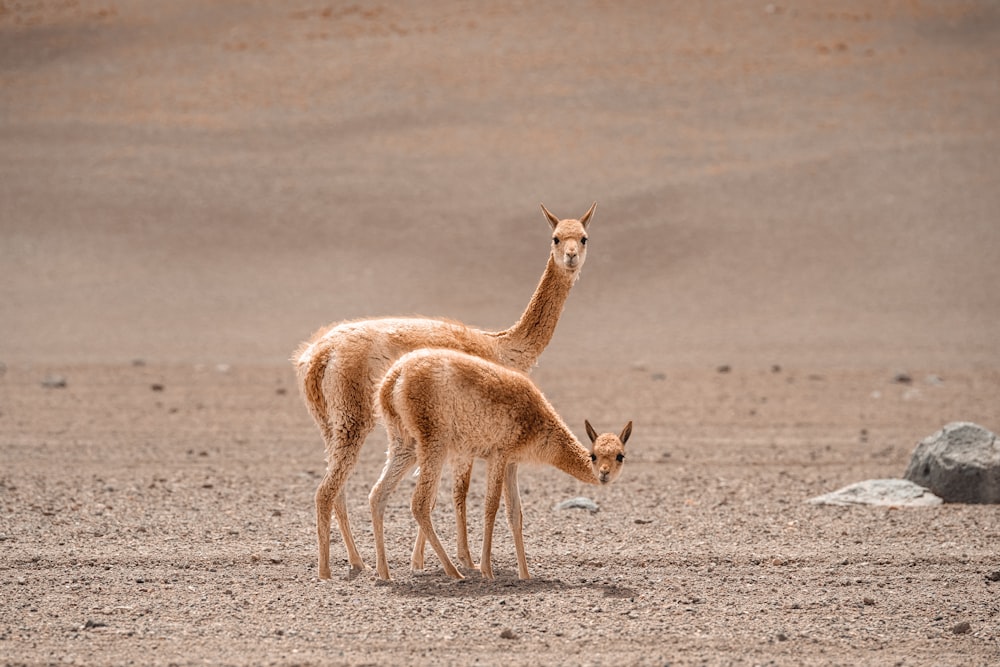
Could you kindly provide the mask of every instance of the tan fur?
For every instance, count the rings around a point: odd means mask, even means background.
[[[431,524],[431,514],[444,461],[452,457],[466,462],[479,457],[487,460],[487,490],[485,496],[484,537],[480,565],[483,578],[494,578],[490,559],[493,529],[502,489],[506,485],[507,516],[517,551],[519,578],[529,579],[522,534],[522,517],[516,485],[516,465],[522,461],[549,464],[588,484],[608,484],[619,476],[624,460],[624,445],[631,433],[631,421],[618,437],[612,434],[597,435],[588,422],[585,426],[594,446],[589,452],[576,438],[526,374],[459,351],[422,349],[405,355],[390,368],[378,390],[377,399],[388,434],[389,448],[386,465],[369,496],[377,553],[377,573],[383,579],[390,579],[384,544],[384,513],[389,496],[406,473],[419,465],[419,477],[410,505],[421,533],[430,542],[450,577],[463,578],[444,550]]]
[[[303,398],[325,441],[328,469],[315,494],[320,578],[330,579],[329,552],[331,514],[335,515],[347,550],[352,574],[367,569],[353,541],[344,493],[345,482],[355,466],[364,441],[375,425],[373,390],[391,364],[402,355],[415,349],[433,347],[461,350],[524,371],[532,368],[552,337],[566,299],[586,258],[586,229],[596,204],[579,220],[559,220],[542,206],[553,232],[546,269],[525,312],[512,328],[498,332],[474,329],[452,320],[416,318],[390,318],[348,321],[322,328],[299,347],[293,358]],[[471,464],[454,468],[456,479],[467,487]],[[467,544],[464,527],[460,522],[460,544]],[[471,561],[466,546],[459,558]],[[461,510],[464,523],[464,495]]]

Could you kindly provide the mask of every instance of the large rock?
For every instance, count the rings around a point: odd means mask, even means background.
[[[854,505],[866,505],[900,507],[940,506],[943,501],[927,489],[910,481],[898,479],[876,479],[856,483],[835,491],[807,500],[810,504],[843,506]]]
[[[964,503],[1000,503],[1000,442],[995,434],[984,428],[973,423],[958,422],[947,425],[939,432],[923,440],[917,445],[904,476],[908,480],[927,488],[947,502]]]

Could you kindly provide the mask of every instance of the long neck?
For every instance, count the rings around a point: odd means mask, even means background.
[[[578,272],[571,273],[557,267],[550,254],[545,271],[526,309],[516,324],[508,330],[498,333],[499,344],[508,364],[522,370],[530,369],[551,340],[569,293],[578,276]]]
[[[549,436],[548,443],[545,452],[545,462],[588,484],[597,484],[597,480],[595,475],[590,457],[590,452],[579,442],[565,426],[553,430]]]

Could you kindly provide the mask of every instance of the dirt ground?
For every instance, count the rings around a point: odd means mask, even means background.
[[[990,2],[626,3],[399,3],[0,0],[0,664],[588,664],[993,665],[1000,660],[1000,514],[994,505],[919,509],[820,507],[803,501],[859,480],[900,476],[916,443],[951,420],[1000,427],[1000,8]],[[549,236],[538,202],[564,217],[579,216],[597,199],[587,263],[534,378],[578,435],[586,418],[603,431],[635,421],[625,472],[613,486],[595,490],[545,467],[520,472],[531,580],[520,582],[506,525],[495,532],[496,581],[449,581],[432,555],[426,573],[409,572],[411,479],[393,497],[385,526],[395,582],[316,578],[313,500],[324,465],[321,439],[299,398],[288,356],[313,330],[334,320],[389,314],[443,315],[490,329],[514,323],[543,270]],[[377,429],[366,446],[347,493],[362,554],[375,561],[366,496],[384,461],[385,435]],[[481,539],[482,470],[477,468],[470,500],[472,545]],[[434,515],[445,544],[455,544],[447,486]],[[555,503],[580,494],[595,499],[600,511],[554,510]],[[340,539],[331,547],[336,576],[348,572]]]

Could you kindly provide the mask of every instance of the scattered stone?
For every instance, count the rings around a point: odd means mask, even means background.
[[[786,641],[789,639],[787,635],[783,632],[779,632],[776,636],[777,641],[782,642]]]
[[[858,505],[891,506],[895,507],[910,506],[936,506],[942,504],[943,500],[925,488],[907,480],[893,479],[880,479],[860,482],[808,500],[809,504],[843,506]]]
[[[939,432],[926,438],[918,444],[913,453],[904,478],[929,489],[946,502],[987,504],[1000,503],[1000,442],[995,434],[976,424],[969,422],[955,422],[947,425]]]
[[[781,372],[782,371],[782,367],[778,364],[773,364],[771,367],[771,372],[776,374]]]
[[[163,384],[159,383],[153,383],[150,387],[152,391],[156,392],[160,392],[164,391],[165,388]]]
[[[653,520],[649,519],[638,518],[634,520],[634,523],[640,525],[644,525],[652,523],[652,521]]]
[[[142,367],[146,365],[146,363],[144,359],[138,358],[136,358],[132,360],[132,366],[137,367]]]
[[[287,391],[284,387],[280,387],[276,389],[276,394],[279,395],[286,395]]]
[[[986,580],[989,582],[1000,582],[1000,570],[996,570],[986,575]]]
[[[907,384],[907,385],[912,383],[912,377],[908,373],[904,372],[897,372],[893,377],[893,382],[899,384]]]
[[[594,500],[585,497],[576,497],[562,501],[554,506],[554,510],[579,509],[584,509],[594,513],[599,512],[599,507]]]
[[[717,369],[716,369],[718,373],[723,374],[730,373],[732,369],[730,365],[726,364],[717,367]]]
[[[971,632],[971,624],[966,621],[958,623],[951,628],[952,632],[957,635],[963,634],[967,634]]]
[[[83,629],[91,629],[96,628],[107,627],[107,624],[101,621],[96,621],[88,619],[83,625]]]
[[[518,638],[517,634],[513,630],[509,628],[504,628],[500,633],[500,637],[504,639],[510,640],[514,640]]]
[[[42,381],[42,386],[46,388],[64,388],[67,386],[67,382],[66,378],[60,375],[47,375]]]
[[[870,597],[866,596],[863,599],[863,605],[868,606],[873,606],[876,604],[874,599]]]

